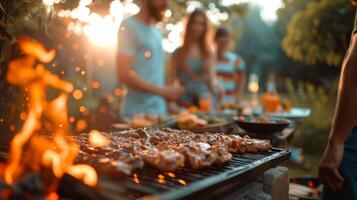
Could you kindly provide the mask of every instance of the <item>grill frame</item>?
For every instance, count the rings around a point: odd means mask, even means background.
[[[185,199],[221,199],[226,195],[233,191],[238,187],[245,185],[268,169],[275,167],[284,161],[290,159],[290,151],[288,150],[276,148],[272,148],[271,152],[267,152],[251,154],[252,153],[238,154],[233,154],[233,160],[227,164],[222,166],[212,166],[199,170],[194,170],[186,168],[180,169],[173,173],[186,173],[182,170],[188,171],[188,176],[192,176],[198,172],[211,173],[210,176],[191,182],[190,180],[188,186],[182,186],[176,185],[176,188],[161,189],[157,187],[155,188],[155,184],[156,179],[151,179],[152,184],[148,186],[142,184],[138,185],[128,180],[133,178],[128,176],[124,176],[119,177],[108,174],[102,174],[99,178],[130,190],[129,197],[133,197],[137,199],[148,200],[162,200]],[[0,161],[6,161],[7,159],[8,145],[4,144],[0,144]],[[224,171],[217,171],[217,168],[225,168],[230,166],[234,162],[239,162],[246,163],[238,167]],[[153,176],[164,173],[152,168],[145,168],[139,172],[138,172],[141,177],[143,171],[147,170],[155,173],[148,176]],[[247,160],[250,156],[255,158],[251,158],[251,162],[247,163]],[[212,169],[216,169],[217,174],[212,174]],[[158,186],[157,181],[156,186]]]

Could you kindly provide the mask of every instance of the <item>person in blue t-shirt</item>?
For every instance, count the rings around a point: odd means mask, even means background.
[[[233,52],[229,51],[229,47],[231,42],[231,37],[229,32],[227,28],[221,27],[216,30],[214,37],[214,41],[216,46],[216,70],[217,76],[219,83],[223,88],[225,92],[224,96],[223,103],[232,103],[240,101],[243,95],[245,86],[245,70],[246,66],[244,61],[242,57]]]
[[[155,27],[155,23],[162,20],[164,11],[168,8],[168,0],[141,0],[141,11],[136,15],[128,18],[123,21],[118,33],[117,67],[118,77],[121,83],[125,84],[128,88],[127,98],[124,107],[124,115],[133,115],[137,113],[150,113],[163,115],[167,112],[165,99],[169,101],[177,99],[183,92],[183,88],[176,85],[165,85],[164,70],[164,52],[162,44],[162,37],[160,31]]]
[[[351,38],[351,42],[348,50],[342,65],[342,71],[340,76],[339,89],[335,113],[329,138],[326,148],[319,165],[319,178],[325,183],[324,187],[323,198],[324,200],[343,199],[357,199],[357,130],[356,126],[357,122],[357,108],[356,104],[357,100],[357,32],[357,16],[355,20],[355,26]]]

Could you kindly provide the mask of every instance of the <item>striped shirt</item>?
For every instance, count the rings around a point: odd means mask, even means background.
[[[228,60],[226,63],[217,63],[216,66],[217,77],[219,82],[223,87],[225,90],[225,97],[224,102],[226,103],[235,101],[237,88],[237,81],[239,80],[240,76],[240,72],[245,70],[246,67],[243,58],[236,54],[232,52],[227,52],[225,55]]]

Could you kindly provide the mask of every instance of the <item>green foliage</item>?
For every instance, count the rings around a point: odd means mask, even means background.
[[[355,8],[344,0],[336,0],[332,1],[328,0],[315,0],[313,1],[299,0],[301,10],[298,10],[292,17],[288,24],[285,37],[282,42],[282,46],[287,55],[291,58],[297,61],[300,61],[308,65],[314,65],[318,63],[325,63],[329,65],[337,66],[341,64],[343,58],[348,45],[354,19]],[[285,9],[291,9],[291,7],[295,6],[295,3],[287,3]]]
[[[240,31],[242,33],[236,45],[236,49],[237,53],[243,57],[246,63],[247,67],[247,72],[249,73],[253,72],[259,74],[263,84],[264,83],[265,77],[270,71],[274,71],[280,74],[280,71],[284,68],[284,64],[281,62],[284,61],[284,56],[280,46],[280,37],[277,33],[272,26],[263,21],[261,17],[260,12],[261,11],[259,7],[251,6],[246,16],[239,18],[232,23],[232,29],[236,32]]]
[[[9,53],[4,51],[8,49],[15,42],[16,38],[28,30],[43,29],[47,30],[47,26],[46,23],[49,17],[49,14],[46,9],[41,0],[35,0],[31,1],[27,0],[17,1],[15,3],[8,0],[6,1],[1,1],[0,4],[1,9],[0,10],[0,28],[1,32],[0,37],[1,41],[0,45],[1,53]],[[4,60],[7,57],[3,54],[0,54],[0,62]]]
[[[288,93],[288,97],[292,102],[295,107],[307,107],[311,109],[311,114],[303,123],[296,132],[296,134],[293,142],[294,146],[301,147],[307,152],[316,154],[322,152],[325,146],[329,132],[335,105],[337,90],[337,80],[330,82],[330,86],[329,90],[319,87],[307,82],[298,81],[296,85],[290,79],[286,79],[286,85]]]

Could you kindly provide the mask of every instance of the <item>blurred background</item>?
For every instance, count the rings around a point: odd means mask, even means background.
[[[327,138],[335,102],[340,66],[348,45],[354,19],[355,8],[346,0],[210,0],[193,1],[179,0],[170,2],[169,9],[165,14],[165,23],[157,24],[164,34],[163,45],[169,59],[171,52],[180,45],[183,27],[183,16],[197,8],[206,8],[212,27],[227,26],[234,34],[235,42],[232,49],[245,59],[248,74],[254,73],[258,75],[260,91],[265,92],[269,77],[274,76],[279,94],[290,101],[294,107],[307,107],[311,109],[311,114],[297,131],[292,142],[294,146],[303,148],[305,159],[312,165],[303,170],[291,168],[290,175],[316,174],[316,167]],[[69,106],[70,121],[76,131],[84,131],[97,126],[120,109],[120,103],[125,95],[125,89],[118,86],[115,65],[118,28],[124,18],[137,13],[139,9],[136,0],[0,0],[0,133],[11,135],[17,132],[26,118],[27,98],[19,87],[9,85],[6,81],[7,63],[12,59],[18,57],[16,41],[20,36],[29,36],[43,43],[47,49],[55,48],[57,52],[55,60],[46,66],[48,70],[73,83],[76,89],[70,99]],[[49,98],[56,95],[56,91],[48,91]]]

